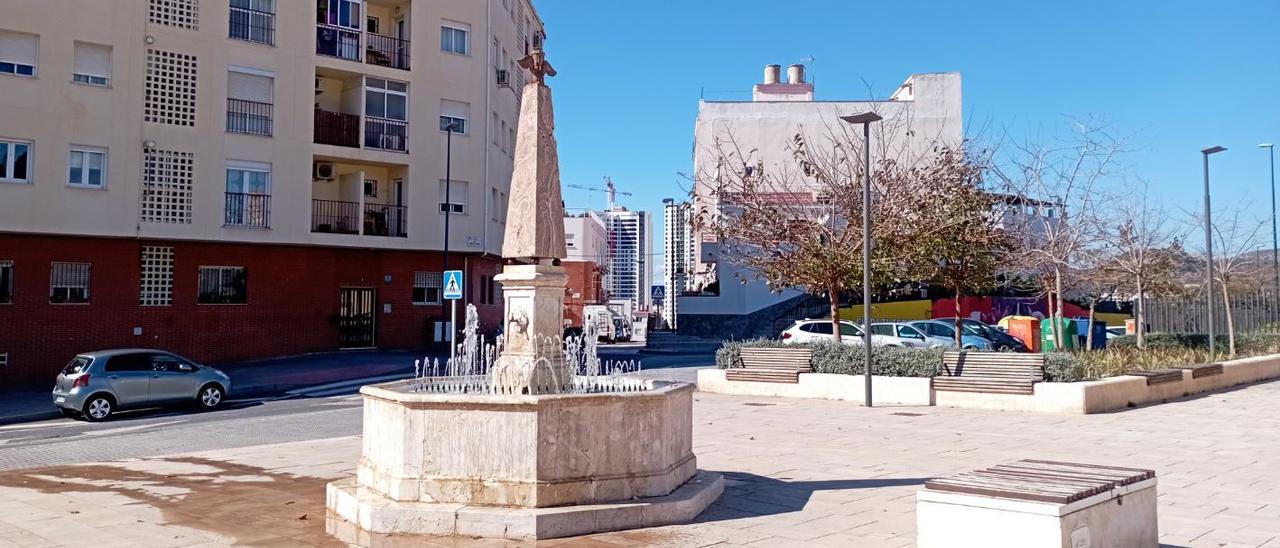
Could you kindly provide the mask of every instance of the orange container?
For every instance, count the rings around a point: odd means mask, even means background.
[[[1132,319],[1125,319],[1125,333],[1131,335],[1136,334],[1136,320]]]
[[[1012,336],[1020,340],[1033,352],[1041,352],[1040,320],[1033,317],[1024,316],[1008,317],[1008,333]]]

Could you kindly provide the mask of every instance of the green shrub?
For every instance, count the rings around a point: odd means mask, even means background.
[[[1208,336],[1204,334],[1152,333],[1146,336],[1147,350],[1208,350]],[[1280,352],[1280,334],[1270,333],[1239,333],[1236,337],[1237,354],[1245,355]],[[1126,335],[1108,340],[1108,349],[1137,349],[1136,336]],[[1215,334],[1215,348],[1220,352],[1229,348],[1229,337],[1224,334]]]
[[[1088,379],[1085,362],[1076,355],[1068,352],[1051,352],[1045,354],[1046,382],[1076,382]]]
[[[815,343],[785,344],[777,340],[758,339],[740,342],[726,342],[716,353],[716,366],[722,369],[736,365],[742,347],[807,347],[813,351],[812,365],[815,372],[841,374],[863,374],[864,351],[861,345],[842,344],[829,341]],[[892,347],[872,347],[873,373],[877,375],[911,377],[931,377],[936,374],[941,363],[943,349],[923,349]]]

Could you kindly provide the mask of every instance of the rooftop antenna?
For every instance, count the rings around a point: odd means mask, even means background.
[[[810,84],[814,85],[815,90],[816,88],[816,58],[811,55],[799,59],[807,65],[807,71]]]

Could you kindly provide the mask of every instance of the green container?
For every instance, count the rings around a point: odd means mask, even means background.
[[[1067,318],[1061,318],[1059,319],[1048,319],[1041,322],[1042,351],[1047,352],[1062,349],[1068,349],[1077,347],[1077,335],[1076,322]],[[1055,320],[1059,325],[1059,332],[1064,340],[1062,345],[1055,344],[1052,325]]]

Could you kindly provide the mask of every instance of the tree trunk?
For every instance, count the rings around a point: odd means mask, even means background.
[[[954,308],[955,314],[954,336],[957,350],[963,349],[962,338],[963,329],[962,318],[962,304],[963,292],[961,288],[957,286],[955,290]]]
[[[1229,343],[1229,357],[1234,358],[1236,354],[1236,345],[1232,312],[1230,301],[1225,280],[1220,280],[1220,285],[1222,292],[1222,298],[1224,303],[1225,317]],[[1215,361],[1215,358],[1211,356],[1209,361]]]
[[[1054,272],[1054,284],[1055,314],[1052,325],[1055,335],[1055,349],[1062,350],[1066,347],[1065,340],[1065,330],[1062,324],[1062,320],[1064,316],[1063,308],[1062,285],[1062,278],[1061,269],[1055,265]]]
[[[1086,345],[1084,351],[1092,351],[1093,343],[1096,300],[1096,299],[1090,301],[1088,312],[1088,320],[1087,325],[1088,332],[1086,336]]]
[[[1135,308],[1135,328],[1136,344],[1139,349],[1146,349],[1145,328],[1145,305],[1143,280],[1141,275],[1135,276],[1137,293]]]
[[[1056,311],[1055,310],[1055,302],[1051,290],[1046,296],[1047,315],[1045,319],[1050,323],[1050,335],[1054,343],[1054,351],[1061,350],[1061,346],[1058,342],[1057,330],[1055,326]]]
[[[829,303],[833,333],[833,340],[837,343],[841,343],[841,334],[839,312],[839,291],[838,284],[829,282],[828,287]]]

